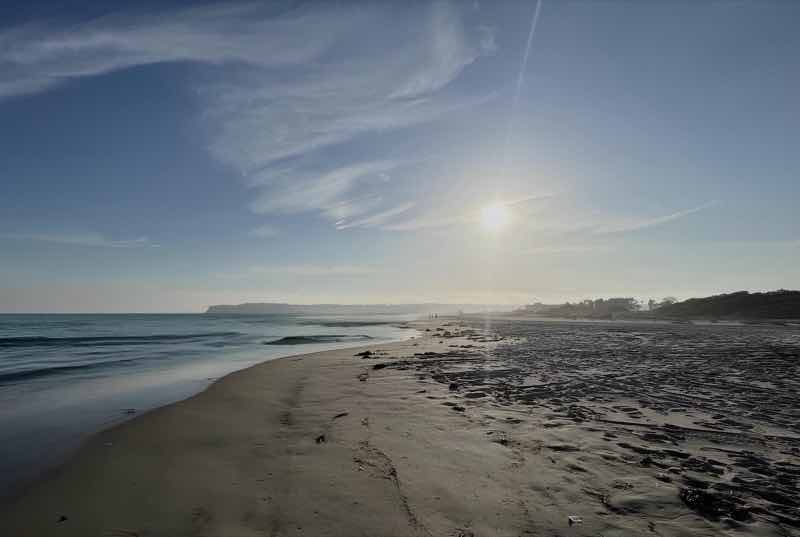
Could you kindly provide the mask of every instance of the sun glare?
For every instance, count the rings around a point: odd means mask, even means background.
[[[480,220],[480,225],[484,230],[492,232],[497,232],[501,231],[507,227],[510,221],[510,211],[506,206],[498,204],[493,204],[485,207],[481,209]]]

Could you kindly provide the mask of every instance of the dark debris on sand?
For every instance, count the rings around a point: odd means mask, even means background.
[[[607,431],[603,439],[613,443],[620,433],[633,440],[615,442],[622,451],[631,453],[630,461],[662,483],[673,485],[680,500],[694,512],[713,521],[732,520],[744,524],[756,518],[783,528],[800,528],[800,332],[791,328],[762,326],[733,327],[662,324],[525,322],[493,321],[491,334],[481,329],[481,323],[436,330],[438,338],[467,337],[474,342],[505,342],[488,351],[463,345],[449,345],[444,352],[429,352],[373,366],[416,370],[419,380],[432,379],[469,404],[507,407],[532,406],[550,413],[554,427],[569,422],[584,427],[601,424]],[[466,409],[465,405],[450,405],[455,410]]]

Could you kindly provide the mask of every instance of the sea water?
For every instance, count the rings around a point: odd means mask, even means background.
[[[0,315],[0,497],[7,495],[60,461],[90,434],[156,407],[180,400],[195,394],[223,375],[258,363],[284,356],[403,339],[413,336],[416,332],[398,325],[414,316],[376,316],[361,318],[331,316],[267,315],[148,314],[102,315]]]

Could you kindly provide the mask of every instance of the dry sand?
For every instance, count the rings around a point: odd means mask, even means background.
[[[625,418],[612,419],[599,411],[608,401],[585,387],[577,398],[570,380],[554,378],[570,373],[553,362],[541,361],[534,393],[550,392],[537,404],[530,395],[530,371],[523,371],[507,358],[517,347],[512,329],[504,341],[443,321],[416,340],[279,359],[229,375],[191,399],[158,409],[93,437],[69,463],[0,512],[0,535],[7,536],[358,536],[683,535],[797,535],[790,497],[775,497],[782,510],[771,510],[749,497],[732,499],[712,514],[680,491],[710,490],[708,476],[719,477],[733,455],[714,451],[723,461],[696,455],[706,444],[727,450],[736,439],[698,441],[692,433],[666,427],[672,437],[643,415],[653,411],[633,398],[617,409]],[[781,464],[786,490],[796,490],[799,467],[790,446],[784,455],[771,452],[765,480],[776,480],[775,464]],[[765,471],[757,448],[749,448],[759,462],[747,468]],[[565,382],[564,401],[558,400],[556,384]],[[366,348],[376,354],[365,358],[354,355]],[[719,496],[707,501],[719,508]]]

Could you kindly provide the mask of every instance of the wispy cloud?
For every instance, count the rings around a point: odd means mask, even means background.
[[[525,204],[546,201],[554,198],[555,194],[533,195],[528,194],[508,198],[475,200],[468,204],[449,208],[446,212],[439,209],[429,211],[399,222],[387,223],[380,222],[382,229],[393,231],[416,231],[426,229],[445,228],[460,225],[479,220],[482,208],[488,203],[505,206],[519,213],[523,213]]]
[[[259,196],[251,203],[251,209],[258,214],[289,214],[317,210],[325,211],[333,218],[341,218],[354,215],[350,210],[345,215],[338,211],[347,200],[346,198],[358,181],[384,180],[378,175],[399,166],[397,161],[376,161],[364,162],[342,167],[318,174],[304,173],[294,170],[278,170],[273,174],[263,172],[253,180],[260,188]]]
[[[718,201],[710,201],[699,206],[692,208],[675,212],[670,214],[658,217],[625,221],[614,224],[602,225],[593,230],[597,233],[620,233],[634,231],[662,225],[680,219],[684,217],[718,205]]]
[[[525,250],[524,253],[535,255],[552,255],[575,254],[606,252],[610,251],[614,248],[610,245],[599,245],[577,244],[565,244],[561,245],[546,245],[538,246]]]
[[[368,217],[359,219],[349,222],[341,222],[337,224],[337,229],[346,229],[356,227],[373,227],[382,225],[396,216],[406,212],[413,208],[416,204],[413,202],[408,202],[391,208],[381,212],[372,215]]]
[[[80,246],[100,247],[123,248],[154,247],[158,245],[152,243],[147,237],[142,237],[134,239],[118,240],[110,239],[99,233],[65,234],[49,233],[0,233],[0,239],[7,239],[25,241],[37,241]]]
[[[558,195],[554,194],[540,194],[536,195],[528,195],[502,200],[495,203],[511,207],[528,203],[539,202],[549,200],[554,198]]]
[[[462,215],[452,216],[437,216],[432,214],[428,214],[407,220],[382,226],[382,229],[390,231],[417,231],[427,229],[444,228],[460,224],[465,222],[466,218]]]
[[[302,265],[272,266],[255,266],[249,268],[248,273],[252,275],[282,275],[302,277],[328,277],[361,276],[371,274],[376,272],[375,268],[359,265],[324,265],[304,264]]]
[[[169,62],[193,62],[216,68],[218,76],[206,76],[195,87],[208,128],[209,150],[218,159],[238,171],[256,194],[250,208],[259,214],[317,212],[343,228],[342,220],[360,217],[358,227],[381,225],[399,205],[411,202],[394,198],[376,184],[369,194],[352,192],[359,182],[392,170],[402,158],[333,160],[323,154],[328,147],[345,145],[374,132],[385,133],[425,124],[487,101],[491,95],[446,92],[447,87],[472,63],[495,50],[493,31],[468,19],[469,6],[442,1],[430,3],[321,3],[290,9],[262,3],[231,3],[145,14],[115,14],[74,26],[32,25],[0,31],[0,98],[44,91],[73,80],[137,66]]]
[[[345,10],[322,7],[276,15],[274,7],[254,2],[207,6],[142,15],[128,13],[105,16],[81,25],[60,27],[54,24],[33,24],[0,31],[0,98],[42,91],[77,78],[101,74],[140,65],[179,61],[197,61],[214,63],[239,62],[265,67],[294,65],[316,59],[337,39],[370,17],[370,8]]]

